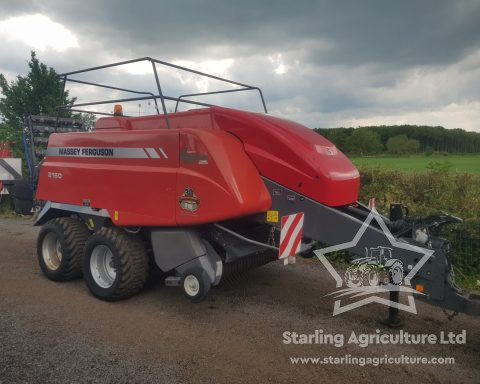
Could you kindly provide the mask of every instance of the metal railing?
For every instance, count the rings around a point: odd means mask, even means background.
[[[58,107],[59,115],[61,110],[68,110],[74,112],[79,112],[113,116],[114,114],[77,108],[82,107],[135,101],[146,100],[153,100],[157,114],[161,114],[162,110],[166,120],[167,127],[170,128],[170,124],[165,101],[175,101],[175,112],[177,112],[179,103],[184,103],[208,107],[214,105],[189,99],[187,97],[195,97],[222,94],[245,91],[257,91],[259,95],[264,112],[268,113],[263,94],[260,88],[216,76],[174,64],[158,60],[148,57],[141,58],[78,70],[61,74],[58,76],[63,80],[62,95],[61,101],[65,92],[66,83],[69,82],[136,94],[144,96],[104,100],[82,103],[74,103],[66,105],[62,105]],[[157,88],[158,94],[146,91],[129,89],[76,79],[69,76],[104,69],[126,65],[140,62],[150,62],[152,66],[152,70]],[[161,65],[212,79],[239,87],[239,88],[207,92],[203,92],[184,94],[177,97],[165,95],[162,91],[160,80],[157,70],[157,65]],[[160,100],[161,110],[160,109],[157,100]]]

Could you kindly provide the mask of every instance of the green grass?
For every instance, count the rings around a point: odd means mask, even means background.
[[[429,156],[423,155],[413,155],[411,156],[383,156],[361,157],[350,157],[354,164],[358,166],[378,167],[402,170],[403,171],[427,171],[430,165],[436,163],[435,167],[442,167],[452,172],[457,172],[480,173],[480,155],[433,155]]]

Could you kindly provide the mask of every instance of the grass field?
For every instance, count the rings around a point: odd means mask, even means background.
[[[356,157],[350,157],[356,166],[368,166],[389,168],[398,169],[404,171],[426,171],[432,163],[437,163],[437,166],[447,169],[452,172],[459,172],[480,173],[480,155],[447,155],[449,156],[435,155],[430,156],[422,155],[416,155],[412,156],[402,156],[392,157],[388,156]]]

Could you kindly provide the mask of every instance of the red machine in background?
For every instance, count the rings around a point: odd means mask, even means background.
[[[10,195],[16,212],[20,214],[26,215],[30,214],[33,202],[33,191],[30,185],[22,179],[22,159],[13,157],[13,151],[11,147],[12,142],[8,141],[0,141],[0,198],[6,195]]]
[[[13,157],[12,156],[12,152],[10,148],[10,143],[7,141],[0,141],[0,159],[9,158]],[[3,177],[0,177],[0,193],[3,193],[4,186],[3,185]],[[0,165],[1,167],[1,163]]]
[[[68,280],[83,274],[89,290],[99,299],[114,300],[129,297],[142,289],[154,264],[164,273],[166,285],[182,287],[185,295],[194,302],[204,300],[210,288],[253,267],[278,259],[280,217],[302,212],[304,245],[301,249],[304,254],[316,243],[339,244],[352,240],[370,211],[357,201],[360,187],[359,173],[349,160],[329,141],[302,125],[286,120],[269,116],[260,89],[149,58],[145,58],[63,74],[62,80],[143,95],[138,97],[82,103],[60,107],[85,113],[80,107],[149,99],[155,103],[158,115],[135,117],[122,116],[119,106],[111,116],[100,118],[92,132],[52,133],[39,171],[36,198],[44,203],[36,224],[43,226],[38,239],[38,259],[43,272],[52,280]],[[414,281],[428,294],[423,297],[435,305],[479,315],[480,305],[456,290],[447,278],[450,271],[447,242],[430,234],[423,246],[435,247],[436,262],[418,270]],[[124,65],[140,61],[150,61],[158,90],[158,95],[70,78],[75,74]],[[162,65],[227,83],[233,87],[226,90],[190,94],[173,97],[162,94],[156,65]],[[256,91],[260,95],[264,113],[247,112],[198,102],[194,98],[241,91]],[[392,233],[406,243],[420,244],[415,234],[421,222],[408,218],[385,219]],[[382,234],[378,226],[370,224],[364,233],[365,243],[352,247],[352,252],[363,255],[365,247],[381,247]],[[412,265],[418,255],[405,251],[396,257],[404,265]],[[177,113],[178,103],[191,104],[202,108]],[[447,215],[433,219],[438,227],[456,220]],[[167,101],[177,102],[175,112],[167,113]],[[423,218],[420,225],[430,225]],[[162,114],[156,100],[161,102]]]

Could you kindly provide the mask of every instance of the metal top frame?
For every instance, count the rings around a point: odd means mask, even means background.
[[[101,115],[114,115],[107,113],[78,109],[78,107],[82,107],[95,105],[110,104],[123,102],[145,100],[152,100],[154,101],[157,114],[161,114],[157,100],[159,99],[161,104],[161,108],[166,120],[167,127],[170,128],[170,124],[168,114],[164,100],[176,101],[175,112],[177,112],[179,103],[184,103],[208,107],[212,106],[212,104],[186,99],[189,97],[194,97],[237,92],[244,91],[258,91],[264,112],[268,113],[262,91],[259,87],[252,86],[220,77],[148,57],[141,58],[113,63],[64,73],[58,76],[63,80],[62,97],[62,101],[66,83],[70,82],[94,86],[102,88],[126,92],[143,96],[117,99],[105,100],[83,103],[77,103],[58,106],[59,110],[68,110],[76,112],[83,112]],[[71,78],[70,76],[83,73],[104,69],[126,65],[140,62],[150,62],[157,87],[158,94],[146,91],[123,88]],[[157,65],[162,65],[216,80],[239,87],[239,88],[216,91],[184,94],[177,97],[168,96],[163,94],[160,81],[157,70]]]

